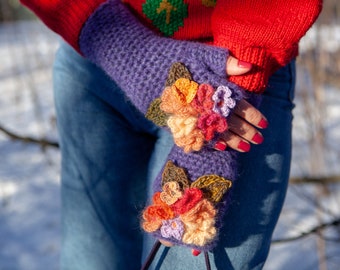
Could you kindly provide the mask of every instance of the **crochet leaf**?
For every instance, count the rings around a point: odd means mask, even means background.
[[[191,187],[195,187],[200,189],[204,191],[205,194],[210,201],[214,203],[217,203],[221,201],[224,194],[230,189],[232,185],[231,181],[217,175],[205,175],[200,177],[195,181],[191,184]]]
[[[190,187],[190,183],[184,170],[184,169],[177,166],[170,160],[166,163],[166,164],[162,174],[162,185],[163,187],[166,183],[174,181],[178,183],[182,190],[186,189],[186,188]]]
[[[146,118],[150,120],[157,125],[161,127],[163,127],[167,125],[167,114],[163,111],[160,108],[161,100],[160,98],[156,98],[156,99],[152,101],[149,107],[145,116],[146,116]]]
[[[190,72],[186,66],[179,62],[177,62],[171,65],[168,75],[168,76],[165,87],[173,85],[177,80],[181,78],[185,78],[191,80],[192,80],[192,76]]]

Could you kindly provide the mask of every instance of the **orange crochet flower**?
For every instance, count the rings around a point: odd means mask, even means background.
[[[174,84],[175,88],[176,86],[176,90],[175,92],[181,100],[185,103],[189,104],[193,100],[196,95],[198,88],[198,83],[195,82],[186,78],[179,78]]]
[[[160,197],[160,199],[168,205],[171,205],[175,203],[178,199],[182,197],[182,192],[180,191],[180,187],[178,182],[172,181],[165,183],[162,189],[163,189],[163,192],[161,192]]]
[[[171,208],[160,199],[160,192],[156,192],[153,197],[153,199],[154,205],[149,206],[144,210],[143,214],[143,218],[144,220],[142,224],[143,229],[147,232],[153,232],[157,230],[161,227],[162,223],[162,220],[167,220],[172,219],[175,217],[174,213]]]
[[[200,151],[203,146],[205,142],[204,136],[202,131],[198,129],[194,129],[192,133],[188,134],[188,136],[184,136],[179,138],[174,138],[174,141],[177,146],[182,147],[184,152],[187,153],[194,151]]]
[[[192,115],[197,115],[197,111],[191,106],[186,102],[186,99],[178,89],[173,85],[174,86],[166,87],[164,90],[162,94],[161,99],[160,109],[165,112],[170,114],[183,115],[189,116]]]

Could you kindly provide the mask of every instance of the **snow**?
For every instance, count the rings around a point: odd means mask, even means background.
[[[0,131],[0,151],[1,155],[0,172],[0,270],[48,270],[58,269],[60,245],[60,216],[59,181],[60,155],[58,150],[53,148],[44,148],[10,139]],[[13,132],[30,136],[47,138],[54,141],[58,140],[54,114],[51,78],[51,69],[53,62],[53,55],[57,47],[58,41],[57,37],[38,22],[24,22],[0,26],[0,123]],[[333,87],[328,87],[324,96],[325,107],[318,112],[316,107],[307,120],[303,93],[297,92],[294,118],[292,176],[304,176],[313,171],[320,175],[340,175],[340,168],[337,163],[339,159],[340,147],[338,143],[340,136],[340,90]],[[328,222],[340,215],[340,187],[334,184],[326,187],[319,185],[290,185],[284,208],[274,235],[275,240],[299,235],[318,225],[320,221]],[[314,234],[296,241],[273,244],[265,270],[284,270],[289,269],[310,270],[319,269],[318,248],[321,240]],[[321,46],[332,53],[339,50],[340,39],[338,27],[321,29],[313,28],[302,42],[302,51],[306,51],[318,43],[318,34],[329,41]],[[310,133],[312,120],[320,117],[324,119],[323,123],[325,130],[326,144],[322,149],[307,147],[312,139]],[[340,268],[340,245],[336,242],[326,241],[325,246],[329,270]],[[312,160],[316,155],[325,159],[321,162],[329,166],[314,168]],[[328,228],[323,234],[330,238],[339,236],[338,232]],[[298,72],[300,81],[306,77],[303,69]],[[315,100],[309,99],[311,107],[315,108]],[[316,196],[322,200],[315,200]]]

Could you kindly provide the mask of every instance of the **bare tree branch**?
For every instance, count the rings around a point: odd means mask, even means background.
[[[319,184],[324,185],[322,184],[340,183],[340,175],[334,175],[330,176],[314,177],[309,176],[305,177],[294,177],[290,178],[290,184]]]
[[[290,237],[280,239],[276,239],[272,240],[272,244],[277,244],[290,242],[294,241],[299,240],[312,234],[316,233],[321,230],[331,227],[335,227],[340,225],[340,218],[339,218],[332,221],[325,223],[320,224],[310,229],[309,231],[303,232],[298,235]]]
[[[59,144],[56,142],[51,141],[43,138],[38,139],[27,136],[23,136],[16,134],[13,132],[4,127],[0,124],[0,130],[10,138],[14,140],[18,140],[23,142],[26,143],[32,143],[37,144],[43,147],[47,147],[48,146],[52,147],[59,148]]]

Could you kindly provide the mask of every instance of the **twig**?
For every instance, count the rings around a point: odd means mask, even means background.
[[[43,147],[47,147],[48,146],[52,147],[59,148],[59,144],[56,142],[55,142],[45,139],[42,138],[38,139],[27,136],[23,136],[16,134],[13,132],[4,127],[0,124],[0,131],[2,131],[4,133],[10,138],[14,140],[18,140],[23,142],[26,143],[32,143],[37,144]]]
[[[340,225],[340,218],[339,218],[329,222],[320,224],[309,230],[310,231],[302,232],[301,234],[294,236],[280,239],[276,239],[272,240],[272,244],[277,244],[290,242],[294,241],[299,240],[310,235],[318,232],[319,231],[329,227],[335,227]]]
[[[290,178],[290,184],[321,184],[319,185],[335,183],[340,183],[340,175],[334,175],[332,176],[314,177],[296,177]]]

